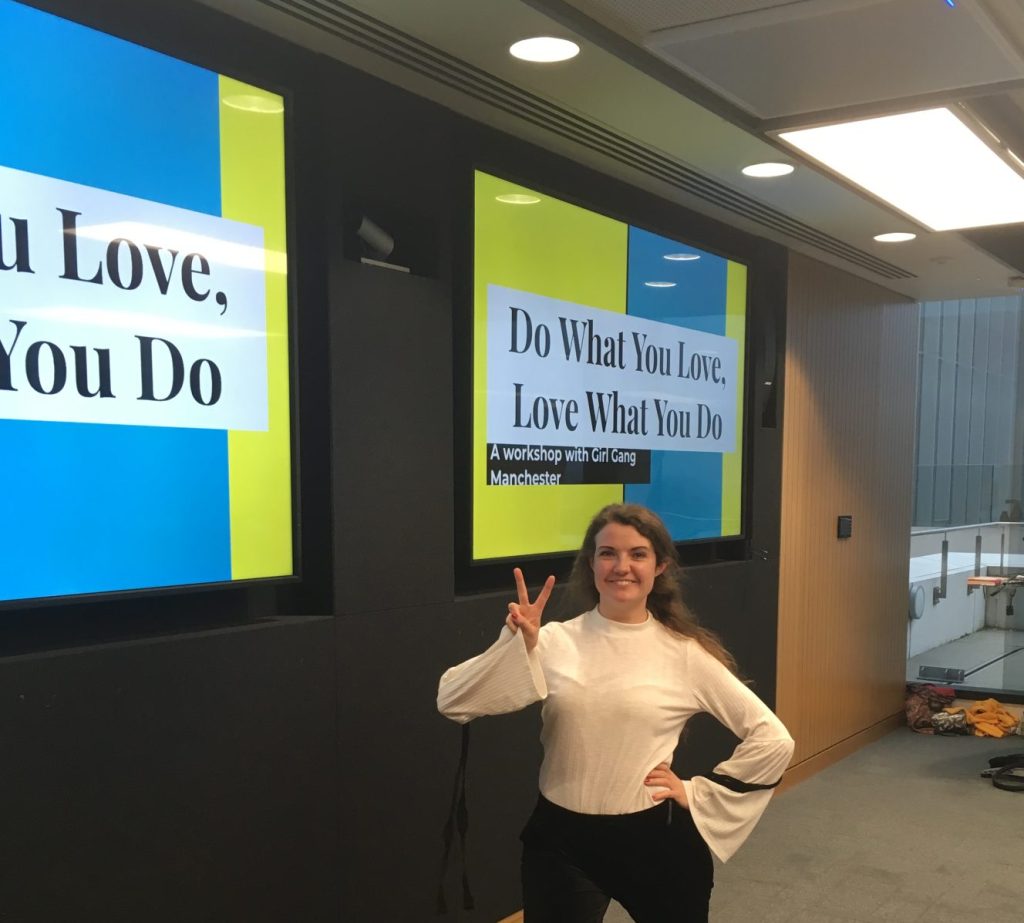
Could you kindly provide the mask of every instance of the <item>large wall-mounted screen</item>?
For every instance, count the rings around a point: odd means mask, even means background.
[[[742,534],[742,505],[747,266],[591,211],[496,176],[477,171],[475,179],[472,470],[472,557],[475,562],[568,552],[578,546],[591,515],[611,502],[638,502],[657,510],[678,542],[734,537]]]
[[[0,148],[0,480],[4,494],[0,549],[0,603],[293,575],[293,537],[283,97],[10,0],[0,0],[0,83],[5,89]]]

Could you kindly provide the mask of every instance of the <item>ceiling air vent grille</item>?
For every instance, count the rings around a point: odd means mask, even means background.
[[[601,154],[736,215],[891,280],[915,278],[914,274],[846,243],[772,207],[697,172],[660,151],[484,71],[337,0],[260,0],[264,5],[506,113]]]

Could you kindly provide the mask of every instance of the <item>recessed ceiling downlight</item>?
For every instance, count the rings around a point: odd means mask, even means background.
[[[905,242],[916,239],[917,234],[909,232],[889,232],[880,234],[873,236],[875,241],[886,243],[894,243]]]
[[[676,286],[676,282],[666,281],[646,281],[643,285],[653,288],[671,288]]]
[[[694,261],[700,259],[700,255],[693,253],[671,253],[663,255],[663,259],[671,261]]]
[[[495,197],[497,201],[505,204],[524,205],[530,205],[539,203],[542,199],[533,195],[518,193],[507,193]]]
[[[570,59],[579,54],[580,48],[576,43],[566,39],[547,36],[540,36],[515,42],[509,49],[510,54],[522,60],[538,63],[552,63]]]
[[[743,168],[741,172],[747,176],[757,178],[772,178],[784,176],[794,172],[795,167],[791,164],[779,162],[763,162],[749,165]]]

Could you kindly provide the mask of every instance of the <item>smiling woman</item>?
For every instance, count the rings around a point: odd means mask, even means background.
[[[592,562],[595,587],[600,597],[599,610],[604,617],[617,622],[629,624],[645,622],[649,616],[646,605],[656,577],[664,572],[668,562],[658,562],[650,541],[632,526],[612,521],[602,527],[595,537],[596,547]]]
[[[791,757],[794,743],[778,719],[735,675],[733,659],[713,634],[699,626],[681,598],[676,549],[660,517],[641,505],[615,504],[603,508],[591,521],[573,567],[570,589],[586,613],[567,622],[540,624],[556,579],[550,576],[532,601],[520,569],[514,570],[518,599],[508,604],[505,628],[492,648],[442,675],[438,696],[439,711],[461,724],[481,715],[508,713],[543,700],[542,761],[537,805],[521,836],[524,908],[529,923],[599,923],[613,897],[639,922],[706,921],[713,879],[712,852],[724,862],[740,847],[756,824]],[[742,740],[731,757],[706,776],[682,780],[670,768],[683,729],[692,715],[706,711],[716,717]]]

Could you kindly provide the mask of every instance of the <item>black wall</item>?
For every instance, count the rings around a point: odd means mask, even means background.
[[[190,3],[46,0],[45,7],[217,70],[289,90],[295,291],[303,579],[300,583],[0,613],[0,811],[6,832],[0,857],[0,921],[329,921],[413,923],[433,919],[443,830],[459,748],[459,728],[436,715],[436,680],[445,667],[478,652],[496,637],[510,590],[456,594],[457,491],[465,475],[461,407],[465,393],[471,170],[476,165],[504,172],[635,223],[743,259],[752,266],[747,543],[690,550],[690,601],[706,623],[721,633],[764,699],[774,691],[781,428],[776,357],[782,348],[785,275],[783,251],[464,119],[338,64],[298,50]],[[474,723],[469,772],[469,870],[478,909],[461,910],[455,874],[449,874],[450,920],[490,923],[519,908],[517,833],[536,793],[538,709]],[[394,232],[416,274],[404,275],[358,264],[350,230],[363,212]],[[691,733],[678,767],[690,771],[713,764],[729,747],[729,735],[706,721]]]

